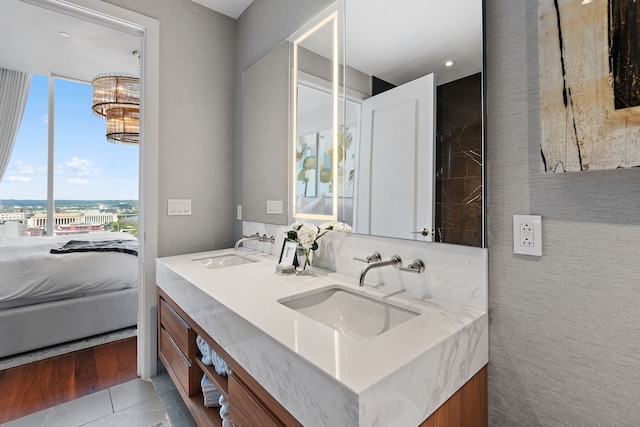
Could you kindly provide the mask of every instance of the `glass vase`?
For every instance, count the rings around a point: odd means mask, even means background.
[[[312,267],[312,249],[303,248],[300,244],[297,249],[297,253],[298,267],[296,274],[301,275],[310,275]]]

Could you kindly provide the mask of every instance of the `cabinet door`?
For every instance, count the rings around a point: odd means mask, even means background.
[[[200,379],[203,373],[198,369],[194,369],[164,328],[160,329],[160,353],[161,359],[165,366],[172,371],[182,387],[186,392],[190,396],[200,391]]]
[[[160,323],[188,361],[192,365],[196,351],[195,347],[196,333],[188,324],[174,309],[168,302],[161,298],[159,300]]]
[[[284,426],[284,424],[280,423],[275,417],[255,396],[246,386],[232,375],[229,378],[229,394],[230,406],[229,404],[230,417],[237,427],[253,427],[257,426],[264,427],[273,427]]]

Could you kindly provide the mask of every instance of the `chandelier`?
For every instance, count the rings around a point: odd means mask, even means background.
[[[112,108],[107,111],[106,121],[107,119],[107,130],[106,137],[108,141],[116,143],[131,144],[139,144],[139,108]]]
[[[93,92],[93,101],[92,110],[95,115],[107,121],[107,130],[106,137],[109,142],[127,144],[139,144],[140,96],[140,79],[136,76],[121,74],[103,74],[94,78],[92,82]],[[139,53],[135,50],[134,54]]]

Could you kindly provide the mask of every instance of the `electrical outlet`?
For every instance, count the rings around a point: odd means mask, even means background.
[[[534,227],[533,223],[520,223],[520,245],[527,247],[534,247]]]
[[[542,237],[541,216],[537,215],[514,215],[513,222],[513,249],[515,254],[519,254],[537,256],[542,256]]]

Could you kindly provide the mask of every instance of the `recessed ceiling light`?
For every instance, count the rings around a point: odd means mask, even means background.
[[[71,37],[70,36],[70,34],[64,31],[59,31],[59,35],[65,38]]]
[[[582,0],[581,4],[585,5],[588,4],[592,2],[592,0]]]
[[[444,64],[446,67],[450,67],[454,65],[456,63],[453,61],[449,60],[444,63]]]

